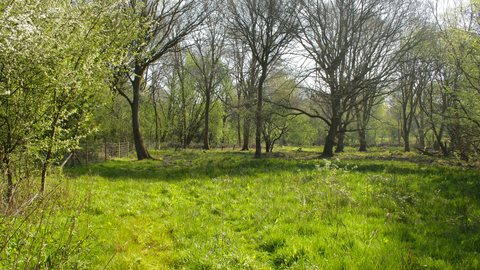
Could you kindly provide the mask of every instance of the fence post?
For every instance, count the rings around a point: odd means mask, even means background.
[[[71,162],[72,165],[71,166],[75,167],[75,163],[76,153],[74,152],[76,152],[74,148],[73,150],[72,163]]]
[[[118,158],[121,158],[121,154],[120,141],[118,141]]]

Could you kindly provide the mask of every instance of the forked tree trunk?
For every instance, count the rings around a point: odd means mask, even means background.
[[[335,140],[337,133],[341,120],[341,116],[337,116],[332,118],[332,121],[329,127],[329,131],[325,141],[324,148],[324,149],[321,156],[324,157],[331,157],[335,154],[333,152],[333,148],[335,145]]]
[[[365,129],[362,128],[358,131],[359,135],[359,143],[360,141],[359,151],[363,152],[367,151],[367,144],[366,133]]]
[[[441,148],[442,152],[445,157],[449,156],[449,154],[448,150],[442,142],[442,134],[440,131],[440,135],[437,131],[433,123],[432,124],[432,130],[433,130],[436,142],[434,145],[434,149],[437,150],[438,150],[439,146]]]
[[[272,152],[271,151],[271,144],[269,140],[265,139],[265,143],[266,145],[265,150],[266,148],[266,153]]]

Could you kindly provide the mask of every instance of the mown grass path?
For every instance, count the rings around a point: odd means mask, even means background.
[[[279,158],[252,159],[252,153],[190,150],[184,152],[162,151],[153,153],[159,159],[145,161],[117,160],[86,167],[78,167],[67,171],[73,181],[87,193],[93,194],[82,217],[90,222],[94,231],[90,240],[93,244],[89,256],[92,267],[118,269],[391,269],[480,269],[480,207],[478,197],[480,193],[480,172],[417,162],[387,160],[371,155],[342,154],[332,160],[321,160],[315,151],[287,151]]]

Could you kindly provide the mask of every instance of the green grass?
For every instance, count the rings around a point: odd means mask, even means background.
[[[319,151],[294,148],[285,150],[285,158],[252,159],[253,153],[212,151],[206,152],[191,150],[183,152],[164,151],[154,152],[158,160],[136,161],[120,159],[86,167],[79,167],[65,171],[73,183],[86,194],[92,195],[79,219],[88,221],[92,229],[88,257],[89,268],[128,269],[468,269],[480,269],[480,206],[477,197],[480,191],[480,171],[424,164],[421,156],[403,155],[396,159],[397,153],[381,152],[362,154],[348,152],[330,160],[318,159]]]

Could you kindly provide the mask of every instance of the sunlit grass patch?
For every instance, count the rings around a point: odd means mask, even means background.
[[[309,157],[253,159],[251,155],[241,152],[162,151],[154,153],[162,159],[146,161],[131,161],[117,160],[85,168],[77,168],[69,171],[79,184],[94,195],[85,212],[101,228],[94,233],[99,247],[91,253],[101,266],[109,262],[110,269],[342,269],[474,269],[478,268],[480,210],[476,195],[479,191],[479,172],[432,165],[404,160],[390,160],[356,157],[350,153],[326,160],[314,158],[319,154],[312,151]],[[114,172],[117,163],[122,172]],[[296,148],[286,155],[295,154]]]

